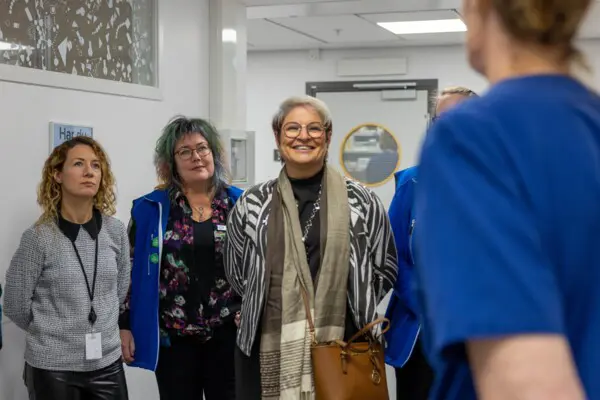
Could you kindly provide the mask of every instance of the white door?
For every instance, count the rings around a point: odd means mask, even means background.
[[[316,96],[327,104],[333,116],[333,134],[329,154],[329,163],[352,178],[364,184],[367,168],[376,169],[376,178],[370,178],[371,182],[377,180],[374,185],[367,184],[388,208],[394,193],[394,183],[393,172],[415,165],[418,160],[422,141],[426,132],[428,120],[428,92],[420,89],[413,98],[386,100],[389,96],[384,96],[384,91],[336,92],[319,92]],[[380,143],[376,138],[382,131],[387,131],[397,140],[399,156],[387,156],[387,161],[376,165],[374,156],[383,157]],[[346,142],[346,136],[357,128],[361,131],[350,135]]]

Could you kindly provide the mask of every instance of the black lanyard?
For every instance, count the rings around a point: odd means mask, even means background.
[[[88,317],[89,321],[93,326],[97,319],[97,315],[94,310],[93,303],[94,296],[96,283],[98,262],[98,242],[99,238],[97,237],[95,241],[95,255],[94,268],[93,279],[91,289],[90,287],[88,278],[81,258],[74,241],[72,241],[73,247],[81,268],[86,283],[86,287],[89,295],[91,308]]]

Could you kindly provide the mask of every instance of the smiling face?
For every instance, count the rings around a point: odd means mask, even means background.
[[[175,158],[176,170],[182,184],[185,186],[209,182],[213,177],[215,168],[213,155],[207,140],[199,133],[190,133],[185,135],[175,144]]]
[[[278,147],[282,158],[285,163],[289,176],[304,176],[313,172],[317,173],[324,164],[330,141],[318,112],[313,108],[309,106],[297,106],[288,113],[283,122],[281,130],[278,134]]]
[[[89,145],[79,144],[68,151],[62,170],[55,173],[55,179],[61,186],[62,193],[63,197],[94,198],[98,192],[102,177],[102,172],[101,163],[98,157],[94,151]]]

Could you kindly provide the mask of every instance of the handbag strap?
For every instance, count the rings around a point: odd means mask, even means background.
[[[311,313],[310,306],[308,298],[308,294],[304,284],[300,284],[301,289],[301,293],[303,298],[303,302],[305,306],[305,311],[309,326],[309,332],[311,336],[311,339],[314,344],[317,344],[316,339],[315,328]]]
[[[374,327],[380,324],[386,324],[382,330],[379,336],[380,337],[389,330],[390,326],[390,320],[387,318],[380,318],[369,323],[352,337],[347,343],[337,340],[338,344],[344,344],[343,347],[349,346],[357,339],[369,333],[372,329]],[[309,302],[308,297],[308,293],[306,289],[302,283],[300,286],[306,313],[311,339],[314,344],[318,344],[316,338],[314,322],[312,316]]]

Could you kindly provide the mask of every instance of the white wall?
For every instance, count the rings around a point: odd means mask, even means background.
[[[256,132],[256,158],[258,162],[256,168],[256,178],[257,182],[276,177],[280,168],[280,164],[272,161],[275,144],[270,125],[272,115],[276,112],[279,103],[288,96],[305,94],[305,83],[309,81],[334,81],[359,79],[342,79],[336,76],[336,61],[343,58],[408,57],[408,71],[406,75],[367,78],[367,80],[386,79],[438,79],[440,88],[452,85],[466,86],[476,91],[483,91],[487,86],[485,80],[472,71],[467,64],[462,46],[437,47],[347,50],[330,50],[322,51],[320,60],[310,60],[306,51],[250,52],[248,59],[247,119],[248,129]],[[581,43],[582,50],[586,53],[591,66],[596,70],[595,85],[600,91],[600,40]]]
[[[3,187],[0,199],[0,216],[4,229],[0,229],[0,282],[4,281],[5,271],[20,239],[21,232],[34,222],[39,214],[35,196],[36,186],[41,176],[41,170],[49,150],[48,125],[50,121],[86,124],[94,127],[94,135],[104,146],[111,159],[118,186],[118,217],[127,223],[130,204],[134,198],[152,189],[156,182],[152,161],[154,145],[162,127],[175,114],[180,113],[193,116],[208,117],[208,0],[169,0],[168,7],[161,6],[159,15],[163,36],[160,69],[160,82],[164,101],[154,101],[4,82],[0,81],[0,133],[2,140],[0,147],[0,178]],[[4,347],[0,352],[0,400],[23,400],[27,399],[21,378],[23,366],[24,336],[15,326],[4,320]],[[127,372],[131,400],[158,400],[153,374],[130,368]]]

